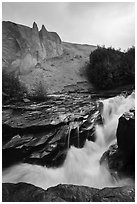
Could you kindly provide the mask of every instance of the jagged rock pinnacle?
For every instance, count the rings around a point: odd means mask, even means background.
[[[48,32],[44,25],[42,25],[41,31],[43,34],[48,33]]]
[[[38,27],[35,21],[33,24],[33,29],[38,31]]]
[[[47,31],[47,30],[44,25],[42,25],[42,29]]]

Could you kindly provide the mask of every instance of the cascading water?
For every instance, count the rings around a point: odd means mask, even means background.
[[[72,146],[69,148],[66,159],[62,167],[56,168],[52,168],[42,167],[37,165],[33,165],[24,163],[15,165],[3,171],[3,182],[10,182],[14,183],[23,182],[30,183],[43,188],[46,189],[49,187],[54,186],[61,183],[83,185],[100,188],[110,186],[120,186],[130,184],[133,182],[127,178],[119,181],[114,180],[106,166],[100,164],[100,159],[102,155],[108,148],[112,144],[116,143],[116,131],[119,117],[125,112],[129,111],[130,109],[134,108],[135,104],[135,97],[133,92],[131,95],[126,98],[123,96],[119,96],[101,101],[103,102],[103,108],[102,115],[104,123],[103,126],[99,125],[96,125],[95,133],[96,135],[96,142],[87,141],[82,149],[79,149]]]

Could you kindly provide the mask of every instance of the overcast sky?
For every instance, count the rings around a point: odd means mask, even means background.
[[[126,49],[131,46],[135,44],[135,4],[133,3],[122,2],[108,3],[90,2],[86,3],[82,2],[78,3],[70,2],[52,3],[44,2],[40,3],[13,2],[4,2],[2,8],[2,20],[12,21],[16,23],[27,25],[31,27],[34,21],[36,22],[39,28],[44,24],[48,31],[56,31],[60,36],[63,41],[82,43],[97,45],[101,45],[112,46],[118,48]]]

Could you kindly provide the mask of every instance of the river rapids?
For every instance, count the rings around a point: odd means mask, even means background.
[[[25,163],[21,163],[8,168],[3,171],[3,183],[7,182],[14,183],[23,182],[30,183],[43,188],[46,189],[52,186],[59,184],[69,184],[84,185],[97,188],[110,187],[121,186],[129,184],[132,184],[133,181],[131,179],[127,178],[120,180],[115,180],[111,175],[106,165],[100,165],[100,159],[104,152],[108,149],[110,145],[116,143],[116,132],[118,124],[118,120],[120,116],[124,113],[135,107],[135,97],[134,92],[127,97],[122,95],[112,98],[101,100],[103,104],[103,109],[101,114],[103,119],[103,125],[96,125],[95,131],[96,137],[96,141],[92,142],[87,140],[83,148],[80,149],[73,146],[72,145],[68,151],[66,159],[64,163],[61,167],[55,168],[47,168],[45,165],[44,167],[37,165],[33,165]]]

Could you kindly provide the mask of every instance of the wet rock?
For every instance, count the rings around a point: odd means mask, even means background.
[[[105,188],[101,190],[97,191],[99,192],[93,196],[93,202],[134,202],[135,200],[135,191],[134,187],[130,186],[125,186],[125,187],[109,188]]]
[[[121,154],[118,149],[118,148],[117,144],[113,144],[115,145],[110,146],[108,150],[103,154],[100,160],[100,164],[106,165],[106,166],[110,171],[110,173],[112,177],[114,180],[115,181],[119,180],[120,177],[124,175],[125,171],[126,163],[125,163]]]
[[[18,134],[18,128],[13,128],[10,126],[6,124],[2,124],[2,140],[3,144],[10,140],[11,138]]]
[[[76,128],[71,130],[70,138],[69,147],[72,145],[78,148],[82,148],[84,145],[87,138],[88,140],[88,135],[89,131],[85,130],[86,131],[79,131],[79,128]]]
[[[5,202],[106,202],[114,202],[112,201],[120,202],[134,202],[135,200],[135,190],[133,186],[127,186],[123,187],[111,188],[98,189],[85,186],[80,186],[64,184],[49,188],[50,189],[44,190],[42,189],[33,185],[25,183],[11,184],[13,183],[4,183],[2,186],[2,201]]]
[[[68,202],[91,202],[92,200],[93,195],[97,193],[99,190],[95,188],[91,188],[86,186],[80,186],[72,185],[62,184],[61,186],[61,184],[54,187],[50,187],[52,188],[47,189],[46,193],[48,194],[48,198],[49,202],[52,198],[53,197],[58,197]]]
[[[44,125],[40,125],[23,128],[15,128],[10,126],[6,124],[3,124],[2,126],[3,144],[3,148],[6,149],[6,147],[9,148],[15,146],[13,145],[17,143],[21,144],[24,141],[25,144],[26,139],[30,141],[27,142],[31,141],[32,137],[34,139],[35,137],[35,141],[38,140],[42,140],[42,138],[46,138],[46,136],[49,132],[53,132],[61,126],[62,124],[55,126],[50,125],[48,126]],[[18,138],[17,140],[17,136],[18,134]],[[16,141],[15,139],[16,137]]]
[[[23,100],[25,103],[29,103],[31,101],[27,98],[23,98]]]
[[[123,163],[123,166],[121,170],[130,176],[134,177],[135,169],[135,123],[134,112],[133,114],[127,114],[129,113],[125,114],[121,117],[120,117],[118,126],[117,131],[116,138],[117,136],[118,151],[116,155],[117,155],[120,157],[120,161],[122,158]],[[130,117],[128,116],[130,115]]]
[[[123,154],[125,158],[126,159],[131,160],[133,161],[135,157],[135,119],[130,117],[130,118],[128,118],[124,116],[120,117],[118,126],[117,131],[117,135],[116,133],[118,147],[119,151],[121,151]],[[129,115],[127,116],[129,117]]]
[[[119,118],[119,122],[116,135],[117,139],[117,144],[110,146],[110,148],[105,152],[101,158],[100,163],[106,162],[107,165],[108,163],[108,167],[111,171],[111,174],[117,179],[118,177],[122,177],[127,176],[131,178],[134,178],[135,174],[135,126],[134,111],[130,111],[133,113],[126,113],[121,117]]]
[[[21,104],[13,104],[8,106],[4,106],[3,115],[3,168],[4,168],[13,163],[19,162],[25,162],[33,164],[45,165],[50,166],[60,166],[64,161],[66,157],[67,151],[72,145],[78,148],[82,148],[84,146],[86,139],[91,141],[95,141],[95,125],[102,122],[101,114],[97,109],[96,103],[91,102],[88,95],[76,95],[72,97],[63,95],[59,95],[58,97],[51,98],[45,102],[39,103]],[[70,107],[74,109],[70,110]]]
[[[65,144],[64,139],[65,141],[65,134],[67,134],[66,127],[65,129],[63,125],[60,130],[58,127],[57,127],[50,130],[46,130],[43,132],[39,132],[39,133],[22,135],[15,136],[8,142],[4,145],[3,146],[3,168],[6,167],[11,164],[20,161],[18,160],[30,163],[34,163],[44,165],[48,164],[52,165],[53,163],[53,158],[58,155],[56,154],[64,148],[63,144],[61,147],[61,143]]]
[[[3,202],[36,202],[45,201],[45,191],[42,189],[38,187],[36,187],[30,184],[22,183],[15,184],[9,183],[4,183],[2,187],[2,198]]]

